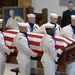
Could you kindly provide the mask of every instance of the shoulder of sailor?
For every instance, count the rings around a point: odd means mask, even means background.
[[[54,42],[54,38],[52,36],[48,35],[48,39],[50,43]]]
[[[25,38],[23,33],[18,33],[16,37],[18,37],[15,39],[19,40]]]
[[[54,40],[52,36],[46,34],[45,36],[44,34],[43,41],[51,42],[54,42]]]

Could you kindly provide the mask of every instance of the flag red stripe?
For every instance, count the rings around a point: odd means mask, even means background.
[[[55,38],[56,41],[61,42],[65,42],[67,44],[71,44],[66,41],[60,38]]]
[[[43,51],[36,50],[32,49],[35,53],[39,53],[37,54],[42,56],[43,55]]]
[[[17,34],[19,32],[15,31],[5,31],[5,33]]]
[[[15,46],[11,46],[5,45],[11,50],[12,49],[17,50]]]
[[[9,46],[5,45],[10,49],[11,49],[11,46]]]
[[[37,35],[33,34],[35,35],[29,34],[28,33],[28,37],[33,37],[42,39],[41,38],[44,36]]]
[[[66,48],[64,46],[56,45],[55,44],[55,48],[58,49],[64,50]]]
[[[39,46],[40,44],[40,42],[31,41],[30,39],[29,43],[30,45]]]
[[[8,41],[13,42],[13,38],[6,36],[4,36],[5,41]]]
[[[70,41],[75,42],[75,41],[74,41],[69,38],[65,37],[67,39]]]

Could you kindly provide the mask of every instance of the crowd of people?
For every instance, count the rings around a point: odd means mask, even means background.
[[[17,58],[16,58],[19,65],[20,74],[18,75],[30,75],[31,61],[31,56],[33,57],[37,57],[37,53],[34,52],[30,49],[29,42],[27,34],[27,32],[34,32],[42,34],[44,34],[42,41],[40,45],[41,47],[42,52],[43,50],[43,56],[42,54],[41,60],[40,60],[43,66],[44,71],[44,75],[55,75],[56,68],[55,67],[56,64],[54,63],[58,61],[58,59],[55,46],[56,42],[55,42],[54,38],[57,34],[57,36],[65,37],[69,37],[73,39],[75,39],[75,11],[73,7],[74,4],[73,1],[69,1],[68,4],[68,10],[64,11],[62,17],[62,23],[61,25],[57,24],[58,16],[56,13],[50,13],[50,22],[46,23],[41,26],[40,27],[37,23],[36,25],[36,15],[32,13],[28,14],[27,15],[27,23],[25,23],[23,19],[21,17],[17,16],[15,16],[15,12],[14,10],[10,10],[10,12],[9,12],[11,17],[8,20],[6,24],[6,28],[11,29],[15,29],[19,30],[19,32],[14,39],[14,41],[13,41],[15,46],[16,46],[18,51]],[[4,37],[1,31],[0,34],[0,41],[1,39],[0,46],[0,60],[1,58],[0,67],[0,75],[3,75],[5,67],[5,58],[4,53],[7,53],[9,55],[11,52],[8,47],[7,48],[4,41]],[[73,62],[67,65],[66,66],[66,73],[69,75],[75,75],[75,62]],[[0,23],[2,24],[3,19],[0,19]],[[33,63],[37,61],[32,61]],[[35,64],[36,66],[36,63]]]

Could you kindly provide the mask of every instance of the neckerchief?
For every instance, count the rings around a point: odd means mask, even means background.
[[[33,23],[29,23],[31,32],[33,31],[34,24]]]

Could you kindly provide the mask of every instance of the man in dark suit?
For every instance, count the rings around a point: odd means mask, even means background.
[[[69,1],[68,4],[68,10],[64,11],[62,17],[62,23],[61,27],[63,27],[67,25],[71,24],[71,15],[75,15],[75,10],[73,8],[74,4],[73,1]]]

